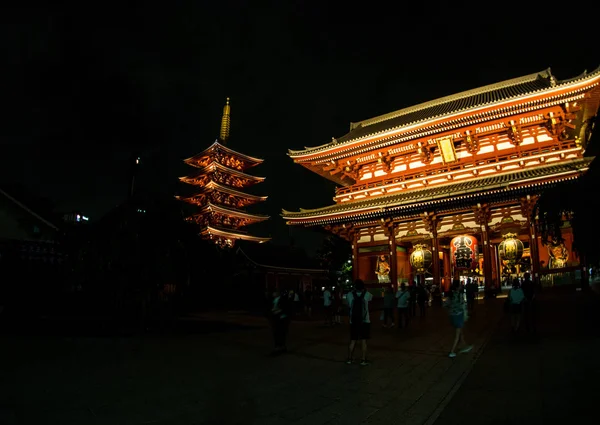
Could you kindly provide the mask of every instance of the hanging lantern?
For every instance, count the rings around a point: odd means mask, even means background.
[[[450,244],[452,252],[452,259],[455,269],[460,270],[474,270],[478,266],[477,262],[478,242],[474,236],[470,235],[461,235],[453,238]]]
[[[498,245],[498,251],[500,259],[506,262],[510,266],[514,266],[521,258],[523,254],[524,249],[524,245],[517,237],[517,233],[508,233],[503,236],[504,240]]]
[[[431,251],[427,249],[425,245],[420,244],[416,244],[409,258],[410,263],[417,273],[423,273],[431,266],[433,257]]]

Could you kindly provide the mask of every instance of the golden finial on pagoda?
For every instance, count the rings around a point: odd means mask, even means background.
[[[226,104],[223,109],[223,113],[222,117],[220,133],[220,141],[225,142],[228,140],[230,131],[230,103],[229,105],[230,99],[227,97]]]

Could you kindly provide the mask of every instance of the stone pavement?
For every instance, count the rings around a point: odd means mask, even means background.
[[[446,356],[453,337],[446,313],[441,307],[430,307],[426,319],[416,318],[407,330],[381,328],[377,313],[373,314],[373,331],[369,354],[372,364],[365,367],[344,364],[348,339],[348,326],[329,328],[321,326],[321,320],[291,323],[288,354],[270,357],[271,335],[265,320],[240,313],[220,314],[205,314],[179,324],[179,332],[168,335],[148,335],[140,337],[1,336],[0,342],[4,348],[0,353],[0,423],[4,425],[23,424],[131,425],[144,424],[334,424],[383,423],[422,424],[432,420],[437,407],[445,400],[452,389],[470,369],[474,359],[501,317],[501,300],[479,302],[475,313],[468,323],[468,337],[477,347],[473,352],[451,359]],[[218,323],[217,331],[208,333],[200,323]]]
[[[471,371],[436,421],[434,425],[553,424],[577,423],[584,424],[596,424],[600,422],[597,403],[600,399],[600,363],[598,359],[600,351],[600,306],[599,297],[593,293],[576,292],[574,286],[544,290],[540,297],[537,336],[530,336],[524,333],[515,337],[510,336],[508,319],[503,320]]]

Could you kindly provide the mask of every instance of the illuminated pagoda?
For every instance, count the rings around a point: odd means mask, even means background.
[[[499,286],[507,271],[518,274],[529,270],[538,282],[541,275],[572,270],[581,264],[572,249],[572,232],[567,222],[563,228],[564,242],[548,243],[537,234],[536,217],[532,217],[536,201],[545,190],[578,178],[587,171],[594,158],[585,155],[600,101],[600,69],[566,80],[557,80],[550,69],[445,97],[351,124],[347,134],[324,145],[288,151],[294,162],[338,184],[333,205],[294,212],[283,210],[282,214],[288,225],[319,226],[350,241],[353,247],[353,276],[373,285],[377,283],[379,264],[389,262],[389,283],[410,282],[418,276],[448,285],[452,277],[477,276],[488,285]],[[417,246],[431,250],[431,264],[425,273],[417,273],[410,261]]]
[[[206,149],[198,154],[184,160],[186,164],[196,168],[195,172],[187,176],[180,177],[180,181],[198,188],[191,196],[177,196],[176,198],[198,207],[196,213],[186,218],[200,226],[200,234],[203,238],[211,240],[221,247],[233,247],[238,240],[243,240],[262,243],[271,239],[253,236],[241,229],[248,225],[267,220],[269,216],[253,214],[244,211],[244,207],[266,200],[268,196],[260,196],[244,193],[243,190],[255,184],[262,182],[264,178],[247,174],[246,170],[260,164],[263,160],[245,155],[228,148],[226,144],[229,139],[230,127],[230,112],[229,97],[224,107],[219,139]]]

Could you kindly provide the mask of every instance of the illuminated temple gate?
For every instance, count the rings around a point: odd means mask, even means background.
[[[565,243],[552,246],[543,245],[536,231],[533,207],[544,190],[577,178],[587,170],[593,158],[585,156],[600,98],[600,69],[566,80],[558,81],[548,70],[438,99],[356,123],[351,124],[349,133],[324,145],[288,152],[293,161],[341,185],[336,191],[334,205],[295,212],[283,210],[282,215],[289,225],[320,226],[350,241],[353,249],[354,277],[363,279],[367,284],[379,284],[381,264],[389,263],[389,282],[413,281],[416,271],[410,262],[417,245],[431,252],[431,266],[421,276],[430,276],[435,281],[448,285],[452,276],[475,275],[487,284],[499,285],[504,272],[531,271],[536,280],[546,268],[564,269],[578,265],[579,260],[572,250],[572,231],[566,226],[563,233]]]

